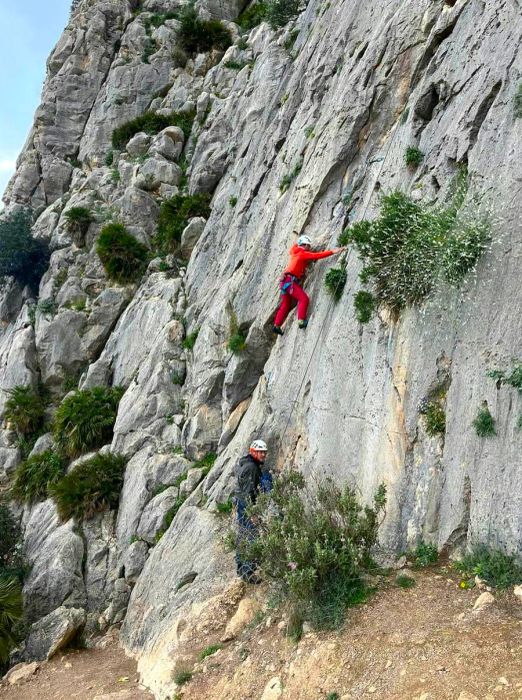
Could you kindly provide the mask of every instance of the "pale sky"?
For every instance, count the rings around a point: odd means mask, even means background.
[[[14,171],[16,159],[22,148],[31,126],[35,110],[39,103],[45,72],[46,61],[68,20],[71,0],[0,0],[0,26],[1,30],[0,57],[0,196],[4,191],[7,183]]]

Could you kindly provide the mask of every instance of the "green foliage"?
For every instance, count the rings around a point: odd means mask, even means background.
[[[291,184],[300,172],[302,168],[302,161],[299,161],[290,172],[284,175],[280,183],[279,188],[281,193],[285,193],[289,188]]]
[[[522,82],[520,82],[517,87],[517,91],[514,98],[514,104],[513,109],[515,118],[522,118]]]
[[[512,386],[514,388],[516,388],[519,393],[522,394],[522,363],[517,361],[516,363],[509,373],[501,370],[492,370],[487,372],[487,376],[500,382],[500,384]]]
[[[0,578],[0,662],[5,663],[9,658],[9,654],[17,642],[15,631],[15,625],[21,619],[23,614],[22,593],[20,585],[15,579],[8,579]]]
[[[299,0],[267,0],[265,18],[274,30],[285,25],[291,20],[296,17],[299,12]]]
[[[229,350],[235,354],[238,354],[244,351],[246,347],[246,336],[239,326],[237,316],[231,307],[229,311],[230,315],[230,334],[227,346]]]
[[[446,424],[446,418],[444,409],[440,402],[436,401],[430,401],[426,411],[426,431],[430,436],[441,435],[445,434]]]
[[[309,126],[305,128],[305,135],[307,139],[311,139],[314,138],[315,135],[314,128],[313,126]]]
[[[485,545],[479,545],[472,552],[468,554],[459,562],[455,564],[456,569],[465,575],[471,577],[477,576],[490,586],[501,589],[506,589],[513,585],[522,584],[522,562],[514,556],[509,556],[500,551],[487,548]]]
[[[344,231],[340,239],[343,245],[354,243],[365,264],[360,276],[363,283],[372,282],[374,295],[379,303],[387,306],[396,313],[407,306],[419,304],[431,293],[437,283],[443,281],[455,286],[459,285],[466,274],[474,269],[480,256],[487,246],[491,227],[489,218],[478,210],[477,202],[471,202],[468,207],[461,208],[466,186],[462,185],[456,189],[452,204],[446,208],[431,208],[414,201],[406,195],[398,191],[382,197],[380,216],[374,220],[357,222]]]
[[[424,158],[424,154],[421,150],[414,146],[410,146],[406,148],[405,157],[405,162],[408,167],[414,168],[418,167]]]
[[[217,454],[213,452],[208,452],[203,458],[195,462],[192,466],[192,468],[203,468],[203,476],[205,476],[209,473],[213,466],[217,458]]]
[[[110,453],[105,455],[100,454],[78,465],[54,484],[49,486],[49,493],[54,498],[60,518],[64,521],[72,517],[79,519],[92,517],[97,512],[117,507],[123,482],[126,460],[123,456]]]
[[[438,558],[438,551],[436,546],[421,541],[413,552],[410,552],[408,556],[412,559],[416,567],[423,568],[427,567],[437,562]]]
[[[64,214],[66,221],[68,230],[81,233],[85,233],[94,218],[91,212],[88,208],[80,206],[69,208]]]
[[[48,266],[50,254],[47,244],[31,237],[31,211],[21,209],[3,217],[0,221],[0,277],[7,276],[13,276],[23,286],[28,285],[36,292],[41,278]]]
[[[19,385],[8,391],[9,397],[6,402],[4,412],[4,418],[12,427],[19,436],[25,436],[37,432],[42,426],[44,421],[45,405],[43,398],[30,386],[23,386]]]
[[[48,495],[48,488],[59,481],[63,477],[65,465],[62,456],[50,449],[41,454],[35,455],[20,464],[15,471],[13,483],[11,489],[11,496],[18,501],[30,504],[36,501],[46,499]]]
[[[244,32],[249,31],[263,22],[266,17],[266,3],[261,0],[260,1],[249,4],[247,8],[242,12],[237,21],[238,24]]]
[[[191,680],[193,675],[190,671],[186,670],[182,670],[182,671],[177,672],[174,677],[174,680],[177,685],[183,685],[187,683]]]
[[[147,37],[145,41],[143,50],[141,55],[141,59],[144,63],[149,64],[150,62],[150,57],[158,50],[158,46],[156,41],[151,37]]]
[[[232,208],[235,207],[238,201],[238,198],[235,196],[230,196],[229,199],[229,204]]]
[[[204,192],[200,194],[186,195],[180,194],[164,201],[161,206],[158,222],[158,229],[156,239],[156,244],[160,252],[165,253],[169,253],[173,251],[179,243],[184,229],[187,225],[190,218],[195,217],[202,217],[207,218],[210,214],[210,196]]]
[[[356,318],[361,323],[366,323],[370,321],[376,306],[376,301],[373,295],[369,292],[361,290],[354,295],[354,305]]]
[[[180,26],[178,33],[179,40],[183,49],[190,54],[203,53],[216,49],[225,51],[233,42],[231,33],[225,25],[219,20],[201,20],[198,15],[197,11],[191,2],[183,8],[179,16]]]
[[[53,430],[55,440],[61,451],[67,456],[73,458],[90,449],[99,447],[111,441],[119,402],[124,392],[123,388],[117,387],[110,388],[102,387],[95,387],[81,391],[76,391],[71,395],[66,397],[56,411]]]
[[[146,247],[127,231],[123,225],[118,223],[110,223],[103,228],[97,242],[96,251],[109,278],[121,284],[133,282],[143,274],[148,257],[148,251]]]
[[[4,503],[0,503],[0,570],[8,563],[20,538],[20,533],[19,528],[8,506]]]
[[[178,19],[180,13],[171,11],[172,12],[161,13],[157,13],[153,15],[149,20],[143,21],[147,29],[151,26],[155,28],[158,28],[164,24],[167,20]]]
[[[314,493],[306,492],[304,478],[299,472],[289,472],[278,477],[270,494],[260,494],[256,503],[250,509],[250,514],[258,519],[258,538],[251,541],[245,540],[238,542],[243,559],[258,561],[265,575],[272,580],[284,599],[288,601],[292,609],[297,610],[317,628],[336,628],[343,622],[346,607],[363,601],[369,592],[364,575],[374,566],[371,556],[371,551],[376,542],[380,519],[384,512],[386,497],[385,486],[381,485],[375,495],[373,507],[362,508],[359,504],[354,490],[346,486],[342,490],[330,479],[320,483]],[[271,516],[275,507],[279,517]]]
[[[113,165],[114,159],[114,150],[110,149],[107,153],[105,157],[104,162],[107,167],[111,167]]]
[[[214,654],[218,651],[223,648],[223,644],[214,644],[208,646],[199,653],[199,660],[201,661],[210,656]]]
[[[183,348],[188,350],[192,350],[196,342],[199,333],[199,329],[196,329],[196,330],[186,336],[182,343]]]
[[[37,303],[37,309],[42,315],[47,316],[53,316],[56,314],[57,310],[56,302],[51,298],[46,298],[48,299],[43,299]]]
[[[403,574],[399,574],[396,578],[395,581],[398,586],[404,589],[408,589],[414,587],[416,583],[415,579],[407,575]]]
[[[232,512],[233,508],[233,502],[231,498],[228,498],[227,501],[223,502],[219,502],[216,504],[217,512],[221,514],[229,514]]]
[[[495,421],[487,406],[483,406],[479,411],[472,423],[475,429],[476,433],[479,437],[491,437],[496,435]]]
[[[227,68],[232,70],[236,70],[238,71],[243,69],[249,63],[244,63],[232,60],[229,60],[223,65]]]
[[[185,380],[185,374],[181,372],[174,371],[171,376],[173,385],[177,385],[181,386],[184,384]]]
[[[179,495],[174,503],[165,514],[162,527],[156,534],[155,538],[157,543],[169,528],[174,518],[188,496],[188,494],[182,494],[184,495]],[[184,476],[186,479],[186,474]]]
[[[129,140],[136,134],[140,132],[144,132],[150,135],[155,135],[167,127],[172,125],[180,127],[183,131],[186,139],[190,134],[194,118],[194,113],[183,113],[173,112],[167,115],[159,114],[152,111],[148,111],[143,114],[121,125],[114,130],[112,136],[112,145],[114,149],[119,150],[124,149]]]
[[[331,692],[327,694],[326,699],[327,700],[340,700],[339,696],[337,692]]]
[[[327,273],[325,279],[325,286],[333,298],[336,302],[340,300],[342,296],[347,279],[346,264],[341,264],[340,268],[331,268]]]

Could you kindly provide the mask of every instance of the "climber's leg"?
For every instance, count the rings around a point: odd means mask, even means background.
[[[300,285],[295,282],[292,287],[291,294],[292,298],[297,301],[297,315],[300,322],[306,321],[307,316],[307,312],[309,304],[309,298]],[[304,327],[302,323],[299,323],[300,327]]]
[[[274,322],[274,328],[280,328],[286,319],[291,309],[293,301],[289,293],[285,293],[281,295],[281,300],[279,308],[278,308]]]

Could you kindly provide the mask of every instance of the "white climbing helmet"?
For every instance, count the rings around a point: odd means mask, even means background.
[[[258,440],[254,440],[250,446],[250,450],[258,451],[262,451],[266,452],[268,450],[267,445],[263,440],[257,439]]]
[[[297,240],[297,242],[298,246],[309,245],[311,245],[312,241],[311,240],[308,236],[304,235],[301,235]]]

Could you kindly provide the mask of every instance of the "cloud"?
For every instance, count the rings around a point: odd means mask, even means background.
[[[12,172],[15,170],[16,164],[16,160],[14,159],[0,159],[0,172]]]

